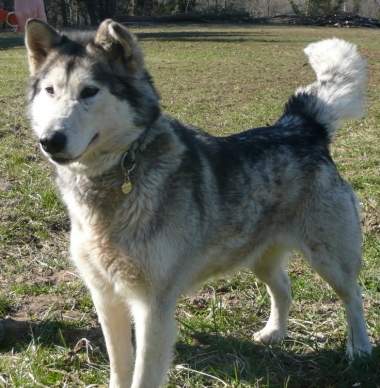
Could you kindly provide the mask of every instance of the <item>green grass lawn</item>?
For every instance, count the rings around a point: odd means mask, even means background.
[[[335,36],[357,44],[360,52],[368,61],[368,112],[365,118],[345,124],[338,134],[332,148],[332,155],[342,175],[355,188],[362,204],[364,240],[363,244],[364,266],[360,277],[368,329],[375,350],[371,358],[350,363],[344,355],[347,330],[343,308],[332,290],[296,256],[289,266],[294,302],[290,315],[288,337],[281,345],[268,346],[251,342],[253,333],[262,327],[269,316],[269,298],[263,285],[248,272],[242,272],[233,277],[213,279],[195,294],[180,299],[176,315],[179,333],[168,384],[169,388],[186,387],[380,387],[380,153],[380,34],[379,30],[226,25],[162,25],[147,27],[133,27],[146,53],[147,64],[162,98],[162,110],[178,119],[200,127],[216,135],[227,135],[249,128],[274,123],[280,115],[286,100],[296,87],[312,82],[314,75],[302,51],[310,42]],[[109,373],[106,350],[91,299],[68,259],[68,217],[54,187],[54,171],[41,154],[26,119],[24,97],[27,84],[28,71],[22,36],[0,33],[0,317],[14,317],[11,333],[0,346],[0,387],[107,387]]]

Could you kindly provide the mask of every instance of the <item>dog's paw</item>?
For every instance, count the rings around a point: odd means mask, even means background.
[[[273,344],[282,342],[285,337],[286,333],[281,330],[274,328],[269,328],[265,327],[265,328],[258,332],[254,333],[254,334],[253,338],[255,342],[263,342],[267,344]]]
[[[352,344],[352,341],[348,340],[348,344],[346,352],[347,355],[350,360],[353,360],[357,358],[361,358],[370,356],[372,352],[372,346],[370,342],[366,340],[365,340],[360,344]]]

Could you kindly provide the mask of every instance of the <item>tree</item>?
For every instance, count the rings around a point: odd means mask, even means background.
[[[309,15],[321,13],[327,13],[336,12],[342,9],[342,7],[345,2],[345,0],[335,0],[337,1],[329,0],[309,0],[308,3],[308,13]]]
[[[293,0],[288,0],[292,8],[293,12],[300,15],[305,14],[309,16],[319,14],[328,14],[334,12],[340,11],[346,1],[344,0],[306,0],[306,11],[302,11],[302,8]]]

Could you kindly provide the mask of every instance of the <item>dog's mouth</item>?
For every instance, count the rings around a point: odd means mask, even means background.
[[[93,142],[99,137],[99,134],[95,134],[94,136],[89,143],[86,148],[79,156],[72,158],[63,158],[58,156],[50,155],[49,156],[52,161],[60,165],[67,165],[74,162],[79,160],[88,149]]]
[[[76,158],[71,159],[67,158],[63,158],[51,156],[50,159],[54,162],[60,165],[64,165],[69,164],[77,160]]]

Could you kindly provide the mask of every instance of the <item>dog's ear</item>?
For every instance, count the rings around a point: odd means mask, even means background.
[[[109,63],[120,68],[118,69],[125,72],[133,76],[135,75],[144,68],[144,59],[142,51],[139,46],[136,37],[128,31],[125,27],[109,19],[104,21],[103,21],[99,27],[95,37],[95,46],[99,47],[107,58]]]
[[[44,62],[52,48],[60,44],[62,36],[54,29],[44,22],[38,19],[29,19],[26,24],[26,28],[25,43],[27,50],[30,71],[31,75],[35,74]]]

